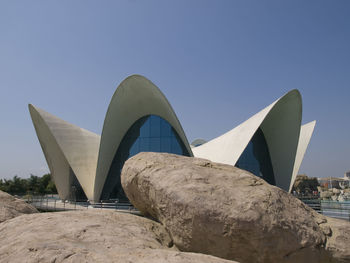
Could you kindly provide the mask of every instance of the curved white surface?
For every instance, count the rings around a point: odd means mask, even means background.
[[[48,165],[60,199],[65,200],[70,199],[70,186],[73,180],[73,179],[70,173],[70,167],[65,157],[45,122],[40,115],[32,105],[29,105],[29,109],[32,120],[34,126],[42,149],[46,160]]]
[[[69,123],[32,105],[28,105],[37,134],[48,164],[56,185],[61,199],[69,199],[70,189],[73,178],[70,169],[71,168],[83,189],[88,199],[92,201],[99,146],[100,140],[100,136],[96,134]]]
[[[113,96],[107,111],[101,136],[64,121],[36,107],[29,105],[30,113],[43,151],[61,199],[69,199],[71,194],[71,187],[75,175],[89,200],[98,201],[101,195],[113,159],[125,134],[134,123],[141,118],[148,115],[156,115],[166,120],[176,131],[191,156],[199,157],[234,166],[259,127],[264,134],[268,147],[277,186],[287,191],[291,189],[313,132],[316,122],[309,123],[301,127],[302,106],[300,93],[296,90],[291,91],[235,128],[220,136],[200,146],[191,148],[179,121],[169,102],[158,88],[150,81],[143,76],[133,75],[124,80],[118,87]]]
[[[301,126],[301,128],[298,145],[295,161],[294,166],[293,173],[289,188],[289,192],[291,191],[293,186],[302,162],[308,146],[312,136],[316,123],[316,121],[313,121]]]
[[[150,81],[144,77],[139,75],[132,75],[124,80],[118,87],[113,96],[107,111],[102,131],[96,175],[95,185],[94,200],[99,200],[106,179],[112,162],[121,141],[124,136],[131,126],[139,119],[147,115],[157,115],[169,122],[176,131],[183,142],[190,155],[193,155],[187,139],[179,121],[174,111],[166,98],[160,90]]]
[[[205,158],[215,162],[235,165],[241,155],[256,131],[260,127],[264,134],[269,150],[276,182],[276,186],[288,191],[293,171],[295,157],[297,149],[301,124],[302,108],[300,92],[296,90],[292,90],[282,97],[240,125],[228,132],[198,147],[192,148],[193,153],[195,157]]]

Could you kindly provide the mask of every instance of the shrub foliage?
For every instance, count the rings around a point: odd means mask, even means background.
[[[57,194],[57,190],[55,185],[52,179],[50,174],[46,174],[41,177],[32,175],[28,178],[21,178],[17,176],[14,176],[13,179],[0,179],[0,190],[8,193],[14,195],[23,195],[27,194],[34,195],[53,194]]]

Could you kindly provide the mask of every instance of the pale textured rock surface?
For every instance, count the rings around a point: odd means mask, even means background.
[[[349,259],[344,258],[344,251],[350,248],[341,248],[327,236],[331,227],[327,227],[327,218],[320,215],[286,192],[268,184],[263,180],[247,172],[231,166],[215,163],[202,159],[190,158],[168,154],[141,153],[126,161],[122,173],[122,183],[124,190],[132,203],[143,213],[160,221],[170,233],[174,243],[180,250],[204,253],[242,262],[336,262]],[[350,224],[345,222],[348,228]],[[345,247],[350,243],[344,243]]]
[[[28,215],[23,215],[0,224],[0,262],[108,262],[155,262],[198,263],[202,262],[215,263],[224,263],[228,261],[210,256],[190,253],[179,252],[174,248],[170,249],[171,239],[161,224],[139,216],[109,211],[94,210],[92,211],[79,211],[47,213]]]
[[[28,204],[24,201],[16,198],[2,191],[0,191],[0,223],[23,214],[27,214],[36,213],[38,212],[36,208]]]
[[[326,231],[324,231],[328,236],[326,246],[327,250],[331,252],[333,256],[343,262],[350,262],[350,224],[348,221],[332,218],[327,217],[327,222],[320,226]]]

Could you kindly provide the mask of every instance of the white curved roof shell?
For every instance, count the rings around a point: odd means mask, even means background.
[[[301,126],[301,128],[298,145],[295,161],[293,171],[292,178],[290,182],[289,191],[290,192],[291,191],[293,186],[303,159],[308,146],[312,136],[316,123],[316,121],[313,121]]]
[[[215,162],[225,163],[226,164],[235,165],[241,155],[259,127],[264,134],[266,142],[268,146],[275,178],[276,185],[288,192],[293,171],[295,157],[297,149],[301,124],[302,110],[302,105],[300,93],[296,90],[292,90],[282,97],[240,125],[226,133],[198,147],[192,148],[193,153],[195,157],[205,158]]]
[[[168,122],[176,131],[191,156],[192,152],[185,134],[177,117],[169,102],[160,90],[150,81],[144,77],[139,75],[132,75],[124,80],[118,87],[112,98],[107,111],[102,131],[96,175],[95,185],[94,200],[99,200],[111,165],[118,148],[124,136],[132,125],[141,118],[148,115],[155,115],[159,116]]]
[[[302,106],[300,93],[296,90],[291,91],[265,108],[237,127],[218,137],[197,147],[191,148],[179,121],[169,102],[158,88],[150,80],[138,75],[132,75],[126,79],[119,85],[112,98],[106,114],[101,137],[98,135],[62,120],[36,107],[29,105],[30,113],[43,151],[61,199],[70,199],[71,186],[75,175],[89,200],[95,201],[99,200],[113,160],[123,138],[132,125],[141,118],[148,115],[156,115],[167,121],[176,131],[191,156],[199,157],[226,164],[235,165],[241,155],[257,130],[262,129],[268,148],[277,186],[287,191],[290,190],[300,166],[316,122],[312,122],[301,127]]]
[[[96,134],[69,123],[32,105],[29,105],[30,112],[37,135],[41,145],[50,170],[57,188],[60,198],[65,200],[70,198],[71,185],[73,178],[72,171],[73,171],[84,191],[88,199],[91,200],[93,196],[94,183],[96,171],[98,152],[100,141],[100,136]]]

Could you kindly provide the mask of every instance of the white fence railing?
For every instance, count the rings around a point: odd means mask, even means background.
[[[137,213],[137,209],[136,209],[129,203],[105,201],[97,202],[96,203],[86,202],[63,201],[53,196],[36,196],[29,198],[25,198],[26,202],[30,203],[38,209],[42,211],[66,211],[71,210],[98,209],[111,209],[128,212],[133,212]],[[316,211],[326,216],[342,219],[350,221],[350,201],[338,202],[340,201],[326,201],[318,199],[301,199],[304,203]]]
[[[326,216],[350,221],[350,201],[346,201],[342,202],[338,201],[323,200],[317,199],[301,199],[304,203],[318,212]]]
[[[95,203],[83,201],[62,201],[56,197],[48,196],[34,196],[29,198],[25,198],[26,202],[31,204],[38,209],[42,211],[61,211],[76,210],[93,209],[91,208],[98,209],[110,209],[126,211],[134,212],[138,211],[129,203],[120,202],[114,201],[116,202],[107,201],[95,202]]]

